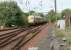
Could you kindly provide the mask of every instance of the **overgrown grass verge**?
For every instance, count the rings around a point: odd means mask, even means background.
[[[54,28],[52,32],[53,33],[54,33],[57,38],[61,38],[61,39],[65,38],[66,40],[67,45],[70,49],[71,47],[71,28],[66,28],[65,30],[61,30],[58,28]]]

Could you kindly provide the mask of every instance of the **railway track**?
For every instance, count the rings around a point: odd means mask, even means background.
[[[27,28],[21,28],[21,29],[11,32],[0,35],[0,47],[3,46],[4,46],[15,39],[16,39],[16,36],[20,34],[22,33],[20,32],[25,32],[23,31],[27,30]],[[15,37],[15,38],[14,39],[14,37]],[[10,39],[11,39],[11,40],[10,41]]]
[[[23,46],[29,41],[36,35],[39,34],[37,33],[41,31],[41,29],[40,29],[43,25],[40,26],[30,28],[22,29],[21,29],[11,33],[0,35],[0,50],[21,50],[19,49]],[[12,43],[12,47],[11,45]],[[4,35],[4,36],[3,37],[3,35]],[[9,47],[9,48],[8,49],[8,47]]]
[[[5,31],[17,29],[19,28],[8,28],[6,29],[0,29],[0,32]]]

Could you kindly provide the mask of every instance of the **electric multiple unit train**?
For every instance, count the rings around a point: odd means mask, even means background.
[[[47,22],[47,18],[45,17],[37,16],[32,15],[28,16],[28,23],[31,24],[37,24],[46,23]]]

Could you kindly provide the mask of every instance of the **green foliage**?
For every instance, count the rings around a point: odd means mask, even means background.
[[[0,3],[0,25],[6,26],[17,25],[15,26],[20,26],[25,25],[25,20],[24,19],[26,18],[22,18],[25,17],[28,15],[24,13],[24,16],[23,15],[23,13],[17,5],[17,3],[13,2],[3,2],[5,3]]]
[[[28,12],[30,16],[31,15],[32,15],[36,12],[34,11],[30,11]]]
[[[48,15],[48,21],[51,22],[55,22],[57,20],[62,19],[61,13],[55,13],[52,9],[50,12],[49,10],[47,17]]]
[[[39,16],[44,17],[44,14],[43,13],[39,13],[34,11],[30,11],[26,14],[33,15],[35,15]]]
[[[50,22],[52,22],[56,21],[56,16],[54,11],[52,10],[48,12],[48,21]]]
[[[42,13],[37,13],[42,17],[44,17],[44,14]]]
[[[58,30],[56,30],[55,33],[56,37],[61,38],[63,38],[65,36],[64,31]]]
[[[71,13],[71,9],[64,9],[62,12],[62,16],[64,16],[70,13]]]
[[[56,13],[57,20],[62,19],[61,13]]]

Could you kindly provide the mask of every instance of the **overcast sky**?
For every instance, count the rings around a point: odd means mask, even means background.
[[[36,11],[42,11],[46,12],[47,10],[47,12],[52,9],[54,9],[54,0],[42,0],[42,8],[41,9],[40,2],[41,0],[27,0],[30,2],[28,6],[29,7],[31,8],[29,9],[34,9],[34,7]],[[71,0],[57,0],[57,11],[59,11],[59,12],[64,9],[69,8],[71,8]],[[20,7],[24,9],[25,12],[26,8],[25,4],[26,0],[17,0],[18,4],[19,2]],[[21,3],[21,1],[22,1],[22,2]]]
[[[28,9],[27,7],[31,7],[30,8],[30,10],[34,10],[35,8],[35,11],[39,11],[46,12],[51,11],[49,10],[54,9],[54,0],[43,0],[42,1],[42,7],[42,9],[40,5],[41,5],[40,1],[41,1],[41,0],[28,0],[27,1],[29,2],[26,7],[26,4],[26,0],[21,0],[16,0],[18,4],[21,8],[23,11],[27,11],[29,8]],[[64,9],[69,8],[71,8],[71,0],[57,0],[57,11],[59,12]],[[4,1],[5,0],[0,0],[0,1]]]
[[[52,0],[48,1],[46,0],[42,0],[42,8],[41,5],[40,7],[41,3],[40,4],[41,0],[28,0],[28,2],[29,2],[26,7],[26,2],[27,0],[16,0],[19,6],[23,9],[24,9],[25,12],[27,9],[29,10],[30,9],[31,10],[40,11],[44,12],[42,11],[46,12],[50,10],[50,9],[54,9],[54,4]],[[28,8],[27,8],[27,7],[28,7]]]

